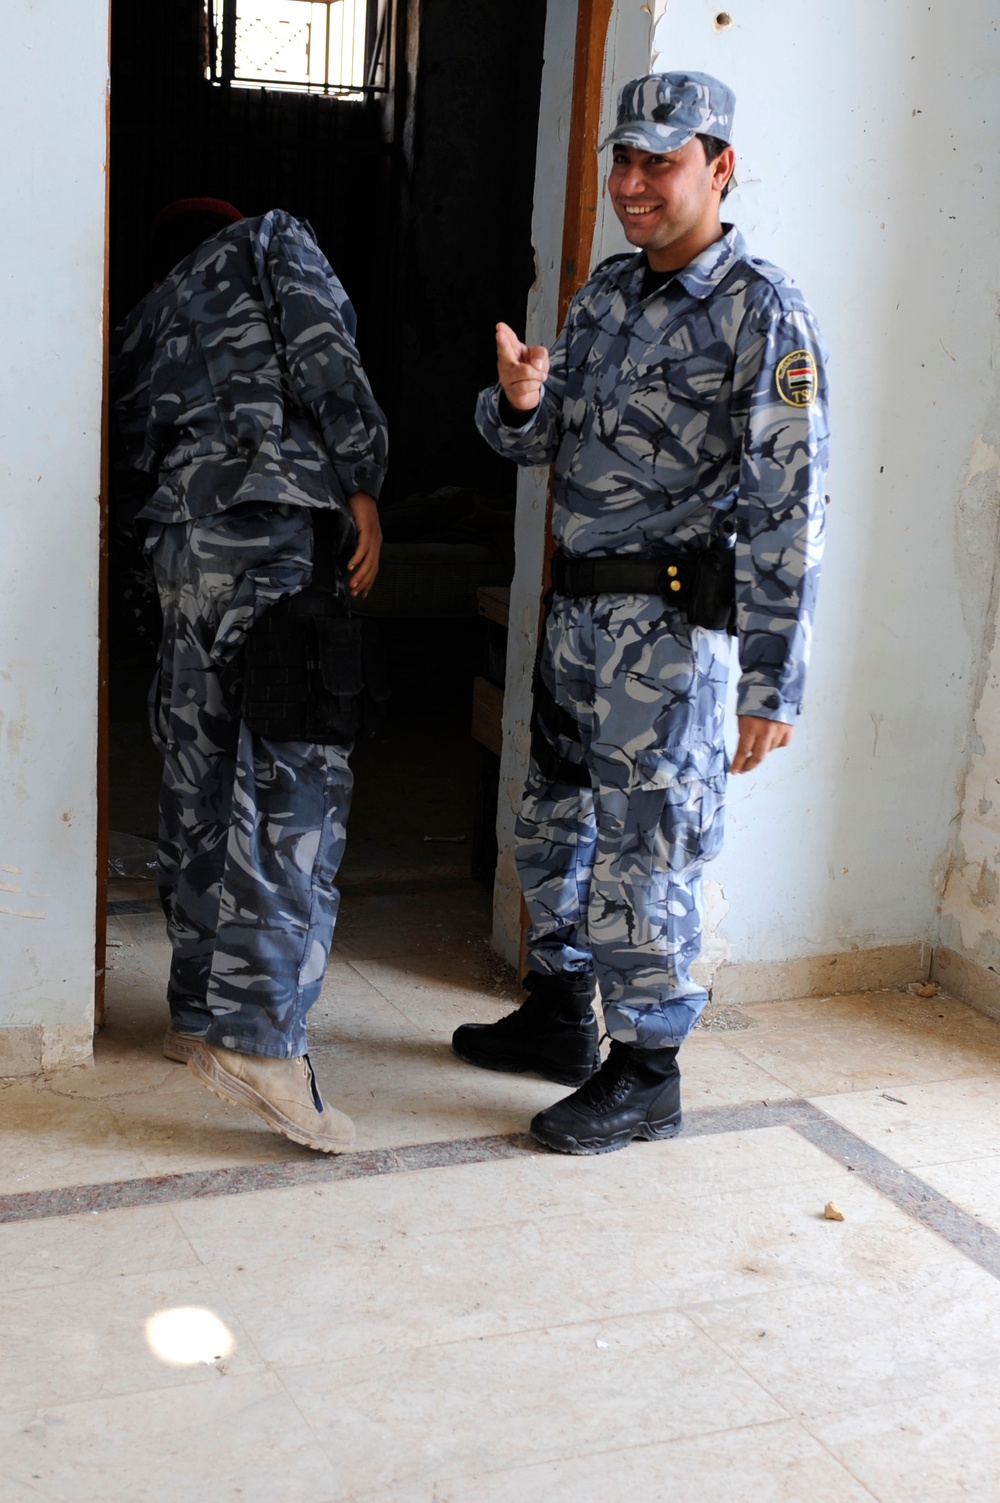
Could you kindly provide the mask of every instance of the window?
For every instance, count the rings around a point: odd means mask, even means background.
[[[387,88],[387,75],[389,0],[206,0],[208,31],[208,77],[214,84],[305,92],[356,100]]]

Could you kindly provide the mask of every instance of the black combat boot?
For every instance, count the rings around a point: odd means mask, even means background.
[[[569,974],[552,975],[530,972],[523,982],[529,995],[518,1010],[491,1024],[465,1024],[457,1029],[452,1038],[453,1049],[463,1060],[483,1068],[511,1072],[532,1071],[560,1084],[581,1085],[600,1067],[598,1024],[591,1006],[595,990],[593,977]]]
[[[612,1040],[608,1058],[594,1076],[575,1093],[535,1116],[531,1124],[531,1134],[537,1141],[554,1150],[576,1155],[608,1153],[626,1146],[637,1137],[649,1140],[671,1138],[681,1131],[680,1078],[676,1048],[640,1049]]]

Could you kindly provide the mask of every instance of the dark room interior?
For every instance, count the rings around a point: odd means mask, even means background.
[[[318,25],[351,0],[312,5],[306,0],[116,0],[112,8],[110,294],[112,322],[118,322],[149,288],[148,237],[154,215],[177,197],[228,198],[249,217],[279,207],[309,222],[356,308],[361,358],[390,425],[390,469],[380,508],[384,540],[381,574],[362,611],[377,620],[393,692],[381,730],[354,750],[356,780],[343,883],[459,883],[492,877],[504,647],[503,594],[513,571],[514,468],[487,449],[472,421],[477,391],[495,378],[493,327],[500,318],[521,328],[535,268],[530,233],[545,6],[538,0],[357,0],[356,22],[364,31],[349,80],[327,47],[325,72],[316,68]],[[113,536],[110,605],[112,875],[148,876],[160,766],[146,729],[145,702],[157,629],[154,611],[136,602],[128,545]],[[293,51],[285,42],[300,13],[309,12],[310,77],[288,77]],[[255,77],[244,77],[253,39]],[[473,737],[473,698],[480,724]]]

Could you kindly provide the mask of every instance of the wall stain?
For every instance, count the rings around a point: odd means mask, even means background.
[[[958,535],[956,550],[962,611],[971,644],[979,644],[972,686],[972,699],[965,762],[956,781],[958,811],[952,822],[953,830],[931,874],[939,893],[939,923],[958,916],[945,913],[953,881],[967,887],[962,878],[967,864],[961,836],[969,783],[976,758],[985,757],[987,749],[976,725],[989,687],[994,651],[997,645],[1000,590],[997,562],[1000,539],[1000,451],[980,434],[973,442],[957,508],[956,523]]]
[[[976,907],[984,911],[994,906],[1000,894],[1000,881],[995,871],[991,870],[985,858],[981,866],[978,880],[975,887],[970,888],[970,899]]]

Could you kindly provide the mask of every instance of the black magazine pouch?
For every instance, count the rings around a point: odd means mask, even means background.
[[[687,606],[687,615],[691,624],[710,630],[735,632],[735,551],[731,546],[715,545],[694,555],[695,563]]]
[[[361,729],[363,718],[363,678],[361,621],[345,615],[343,605],[324,591],[307,590],[278,602],[256,621],[247,636],[241,664],[240,715],[253,731],[270,739],[344,745],[353,741]]]

